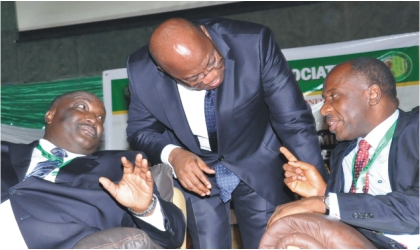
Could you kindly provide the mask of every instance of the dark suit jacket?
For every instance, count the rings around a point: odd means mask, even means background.
[[[327,187],[327,192],[333,192],[337,193],[340,211],[341,221],[342,221],[355,227],[375,244],[382,247],[388,248],[399,246],[394,241],[382,235],[372,232],[372,230],[383,232],[390,234],[419,234],[419,110],[417,106],[410,112],[399,111],[400,113],[394,135],[391,144],[388,163],[389,176],[392,192],[385,195],[380,195],[374,196],[366,194],[355,194],[343,193],[344,181],[342,166],[343,159],[356,145],[357,140],[340,143],[333,152],[331,156],[331,172]]]
[[[28,144],[16,144],[2,141],[1,190],[1,201],[10,200],[15,216],[24,239],[29,248],[71,248],[84,237],[92,233],[102,230],[115,227],[137,227],[143,230],[153,239],[165,247],[172,248],[179,247],[183,240],[185,226],[183,214],[176,206],[159,198],[164,215],[166,231],[163,232],[135,217],[111,197],[99,184],[99,177],[104,176],[115,182],[120,182],[122,175],[121,157],[125,156],[134,163],[135,155],[139,152],[129,151],[99,151],[91,155],[77,158],[60,170],[56,178],[56,184],[34,177],[23,180],[31,160],[32,151],[39,141]]]
[[[218,146],[218,153],[206,153],[201,150],[198,141],[191,131],[182,106],[176,83],[173,79],[158,70],[149,55],[147,45],[128,57],[127,67],[130,84],[131,99],[127,131],[128,140],[133,149],[144,151],[154,164],[159,163],[162,149],[169,144],[179,145],[199,156],[211,167],[219,160],[261,196],[274,205],[290,201],[292,196],[283,181],[283,161],[280,156],[279,147],[283,145],[290,149],[299,159],[314,164],[324,176],[326,175],[311,110],[304,100],[302,93],[288,64],[277,45],[269,28],[258,24],[224,19],[209,19],[196,22],[205,26],[225,61],[224,81],[216,90],[215,98]]]

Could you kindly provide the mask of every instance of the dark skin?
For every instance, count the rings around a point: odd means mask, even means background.
[[[212,42],[211,37],[204,26],[200,26],[198,29],[191,26],[191,23],[183,19],[170,19],[158,27],[151,36],[149,44],[149,49],[159,65],[158,69],[165,72],[174,78],[177,82],[198,90],[208,90],[217,88],[223,82],[225,66],[218,51]],[[215,171],[208,166],[200,157],[188,151],[181,148],[176,148],[169,154],[169,161],[173,167],[179,181],[188,190],[194,192],[201,196],[210,195],[211,184],[205,174],[215,174]]]
[[[365,136],[394,112],[397,108],[396,104],[383,95],[380,87],[376,84],[370,83],[367,77],[351,71],[351,63],[345,63],[337,66],[332,70],[325,80],[322,95],[325,101],[320,111],[325,118],[331,132],[335,133],[337,140],[352,140]],[[267,224],[268,227],[277,220],[285,216],[300,213],[325,213],[326,209],[324,202],[326,189],[327,185],[317,170],[313,165],[300,161],[291,153],[286,148],[281,147],[280,152],[284,154],[288,161],[283,167],[285,171],[285,177],[284,182],[291,190],[303,198],[300,200],[278,206]]]
[[[56,102],[56,104],[48,110],[45,116],[46,127],[44,138],[59,147],[73,153],[87,155],[94,153],[98,149],[103,131],[103,126],[105,119],[106,113],[104,105],[102,101],[94,95],[88,92],[80,91],[64,96]],[[102,177],[98,180],[108,192],[122,205],[130,208],[135,212],[140,213],[146,210],[151,202],[153,191],[153,179],[149,170],[147,161],[140,153],[136,158],[134,165],[123,156],[121,160],[124,174],[121,180],[118,184],[112,183],[108,178]]]

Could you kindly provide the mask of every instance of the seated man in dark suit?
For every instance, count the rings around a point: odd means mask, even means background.
[[[89,92],[78,91],[61,95],[54,100],[45,116],[46,125],[44,138],[29,144],[18,144],[2,141],[1,178],[1,211],[4,219],[9,214],[9,224],[2,219],[2,226],[7,228],[8,232],[2,231],[2,246],[7,245],[8,240],[16,248],[72,248],[87,235],[107,229],[117,227],[139,228],[163,247],[174,248],[181,246],[185,231],[185,224],[183,214],[174,204],[162,200],[156,190],[153,179],[149,170],[147,161],[141,153],[132,151],[97,151],[101,139],[106,112],[103,102],[97,97]]]
[[[290,161],[282,167],[285,169],[285,182],[290,189],[305,198],[297,201],[278,206],[267,226],[282,217],[299,213],[326,213],[354,227],[379,248],[418,248],[420,244],[419,229],[419,113],[418,106],[408,113],[398,109],[399,101],[396,96],[396,83],[392,74],[384,63],[375,58],[359,58],[338,65],[330,72],[325,81],[323,91],[324,104],[320,112],[324,116],[331,132],[335,133],[337,140],[341,142],[334,150],[331,156],[331,173],[326,184],[314,166],[298,160],[285,148],[279,149]]]

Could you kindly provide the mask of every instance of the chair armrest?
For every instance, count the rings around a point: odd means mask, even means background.
[[[120,227],[116,227],[91,234],[85,237],[76,244],[73,248],[76,249],[91,249],[95,248],[102,249],[163,249],[160,245],[151,239],[145,232],[141,230],[136,228]]]
[[[185,221],[186,222],[187,215],[186,208],[186,203],[185,198],[183,194],[178,188],[174,187],[173,190],[173,200],[172,202],[183,212]],[[184,240],[180,248],[182,249],[186,249],[186,234],[185,232],[184,239]]]
[[[355,249],[372,249],[376,248],[370,241],[354,228],[338,220],[322,214],[314,213],[304,213],[302,214],[297,214],[284,217],[278,220],[269,227],[264,234],[260,242],[259,248],[263,248],[267,249],[272,248],[284,249],[290,247],[295,247],[305,249]]]

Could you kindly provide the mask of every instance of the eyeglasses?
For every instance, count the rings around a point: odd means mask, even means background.
[[[221,69],[224,64],[224,59],[223,57],[213,42],[213,41],[210,40],[217,54],[220,58],[219,61],[214,64],[211,68],[207,69],[206,68],[207,73],[201,73],[189,79],[183,80],[176,78],[172,76],[170,76],[178,82],[186,85],[189,87],[194,88],[202,84],[203,79],[215,69]]]

